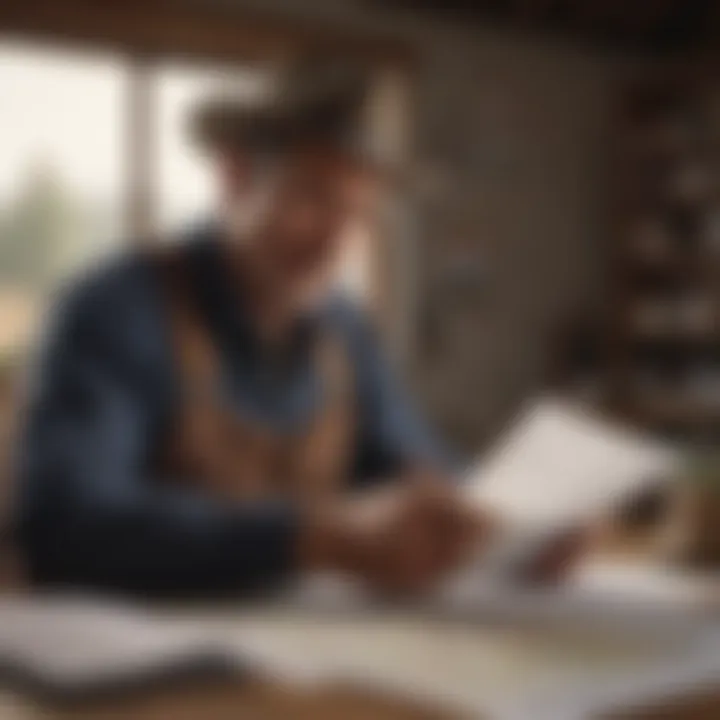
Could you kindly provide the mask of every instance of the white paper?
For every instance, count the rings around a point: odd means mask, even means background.
[[[651,484],[669,479],[678,467],[679,455],[668,446],[595,417],[578,406],[556,399],[544,399],[535,403],[494,450],[469,475],[469,492],[472,498],[514,524],[532,527],[574,526],[611,509],[614,505]]]
[[[71,691],[106,683],[130,681],[174,667],[184,662],[216,656],[220,649],[211,645],[203,632],[189,628],[178,629],[153,617],[130,605],[80,597],[51,595],[0,599],[0,665],[11,672],[26,675],[55,688]]]
[[[515,609],[522,624],[485,617],[434,615],[426,611],[383,612],[319,615],[289,611],[238,612],[212,618],[213,631],[227,643],[234,644],[244,657],[252,657],[281,680],[318,683],[338,681],[363,688],[385,689],[420,702],[477,717],[543,720],[579,719],[629,704],[653,699],[720,678],[720,626],[710,621],[684,622],[678,632],[646,632],[632,624],[613,632],[591,621],[568,628],[552,622],[527,623],[530,616],[538,617],[536,603],[520,608],[518,595]],[[546,614],[558,606],[556,597],[547,596]],[[656,629],[669,627],[671,616],[666,614]]]
[[[501,521],[503,529],[478,555],[477,560],[460,572],[460,580],[466,587],[477,576],[510,577],[563,531],[584,527],[593,519],[611,512],[616,506],[651,485],[671,481],[679,466],[680,454],[666,445],[598,418],[577,405],[553,398],[536,401],[494,449],[468,474],[467,491],[471,501],[496,514]]]

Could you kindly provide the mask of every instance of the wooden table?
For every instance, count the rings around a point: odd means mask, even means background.
[[[258,682],[254,683],[220,683],[195,687],[177,688],[129,697],[122,700],[67,709],[42,706],[8,692],[0,692],[0,720],[326,720],[461,720],[461,715],[443,710],[418,706],[399,699],[339,688],[302,692]],[[607,716],[607,720],[717,720],[720,716],[720,691],[696,692],[681,697]]]
[[[461,716],[441,710],[423,708],[398,700],[349,691],[335,690],[303,694],[290,692],[285,688],[225,684],[210,687],[177,689],[127,699],[123,701],[66,710],[38,706],[8,693],[0,693],[0,719],[5,720],[295,720],[452,720]],[[663,701],[657,705],[633,709],[607,717],[607,720],[717,720],[720,716],[720,692],[711,692]]]
[[[104,703],[72,708],[47,707],[7,691],[0,690],[0,720],[225,720],[320,720],[337,718],[343,720],[449,720],[462,717],[437,703],[430,704],[391,693],[329,684],[310,686],[257,678],[253,680],[238,680],[196,684],[130,695]],[[720,676],[717,687],[700,687],[654,701],[645,702],[642,708],[629,708],[624,712],[605,716],[618,720],[717,720],[720,716]],[[254,610],[232,606],[211,609],[163,608],[163,615],[209,618],[222,635],[242,634],[245,627],[252,626]],[[487,631],[472,625],[472,633],[478,633],[478,642],[487,642]],[[263,611],[259,611],[259,621],[272,624]],[[279,622],[285,621],[281,612],[277,617]]]
[[[320,720],[337,718],[341,720],[452,720],[463,716],[446,708],[429,707],[427,703],[390,693],[328,684],[317,686],[257,679],[205,683],[131,695],[110,701],[72,708],[46,707],[8,692],[0,693],[0,720],[234,720]],[[706,720],[720,718],[720,689],[706,687],[684,693],[683,697],[661,699],[655,707],[629,710],[611,717],[619,720],[652,718]],[[212,623],[220,633],[241,633],[256,622],[252,614],[228,608],[212,613]],[[499,642],[495,627],[473,628],[472,632],[455,629],[458,643],[458,662],[465,661],[469,635],[477,633],[477,642],[490,645]],[[276,619],[260,613],[257,620],[272,629]],[[437,621],[434,628],[428,620],[428,634],[443,632],[444,621]],[[294,619],[278,614],[277,622],[293,625]],[[446,646],[440,662],[452,662]],[[329,631],[319,626],[318,638]],[[513,629],[516,637],[527,632]],[[358,633],[369,633],[358,625]],[[177,608],[168,614],[175,617]],[[542,650],[534,653],[542,658]]]
[[[46,707],[8,693],[0,693],[0,720],[292,720],[422,720],[452,720],[452,714],[416,706],[396,699],[339,688],[305,692],[258,682],[229,683],[225,682],[195,687],[184,687],[127,697],[121,700],[67,709]]]

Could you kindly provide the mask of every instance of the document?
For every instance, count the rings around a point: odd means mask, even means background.
[[[225,648],[209,639],[201,629],[186,626],[179,628],[129,604],[75,596],[46,596],[0,598],[0,682],[24,688],[52,699],[71,699],[124,690],[161,681],[239,672],[242,666]]]
[[[552,398],[536,401],[484,459],[467,474],[466,486],[470,500],[493,512],[500,519],[502,530],[477,559],[484,571],[508,574],[554,538],[569,530],[586,526],[595,519],[607,514],[638,493],[656,484],[671,482],[680,468],[681,457],[679,452],[665,444],[602,419],[579,406],[562,400]]]
[[[469,473],[468,484],[471,496],[512,524],[540,528],[573,527],[609,510],[652,483],[670,481],[679,466],[679,453],[665,444],[602,419],[579,406],[559,399],[544,399],[534,403],[496,447]]]

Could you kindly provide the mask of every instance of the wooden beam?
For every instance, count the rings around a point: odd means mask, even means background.
[[[412,61],[414,53],[407,45],[394,38],[352,33],[316,23],[290,21],[265,14],[225,8],[211,8],[159,0],[38,0],[1,0],[0,5],[0,32],[32,36],[46,36],[112,47],[144,55],[186,56],[228,60],[268,59],[290,57],[301,52],[312,50],[358,57],[368,61],[386,64],[406,64]]]
[[[512,11],[517,20],[524,25],[543,25],[560,4],[557,0],[513,0],[512,5]]]
[[[154,135],[155,105],[155,94],[152,87],[153,77],[151,66],[142,58],[136,58],[131,63],[128,74],[128,90],[125,133],[128,162],[127,166],[126,187],[127,215],[130,235],[140,244],[149,243],[156,229],[155,224],[156,193],[154,173],[157,147]]]
[[[576,10],[578,18],[585,27],[592,27],[594,23],[599,25],[601,29],[606,29],[619,35],[628,34],[644,34],[652,36],[656,32],[660,30],[671,13],[686,0],[644,0],[635,3],[624,0],[585,0],[577,5]]]

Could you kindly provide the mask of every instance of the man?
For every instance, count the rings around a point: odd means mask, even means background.
[[[48,337],[28,415],[21,469],[21,536],[33,581],[143,593],[248,593],[275,587],[304,571],[333,570],[352,575],[384,592],[421,592],[458,564],[491,524],[464,504],[452,486],[447,459],[409,408],[385,365],[368,324],[350,304],[330,292],[333,269],[348,227],[369,217],[382,182],[381,170],[361,148],[356,125],[363,84],[293,82],[272,102],[254,109],[209,105],[196,116],[194,128],[211,153],[221,197],[217,217],[168,251],[136,254],[95,273],[71,290]]]

